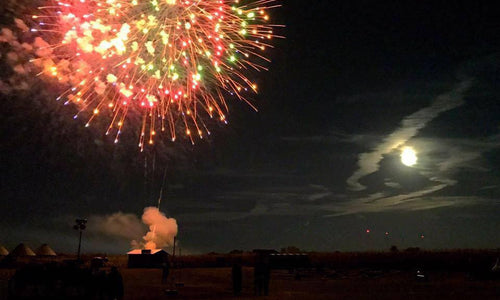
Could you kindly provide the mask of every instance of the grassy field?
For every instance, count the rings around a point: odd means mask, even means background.
[[[188,256],[182,257],[181,262],[184,267],[180,269],[172,269],[168,283],[161,284],[161,269],[130,269],[126,267],[127,257],[123,255],[109,257],[109,265],[118,266],[124,280],[125,299],[149,300],[162,299],[253,299],[258,298],[278,300],[295,299],[423,299],[500,299],[500,279],[494,280],[471,277],[471,266],[481,265],[488,266],[499,252],[471,251],[451,251],[445,252],[394,253],[310,253],[310,267],[293,271],[283,270],[272,270],[270,283],[269,296],[261,297],[254,296],[253,283],[253,257],[250,253],[234,256],[222,254]],[[238,297],[232,296],[231,265],[235,258],[243,264],[243,285],[242,294]],[[7,285],[8,280],[14,273],[16,269],[0,269],[0,300],[6,299]],[[421,281],[416,279],[417,266],[423,267],[429,280]],[[177,290],[177,295],[167,295],[166,290]],[[175,283],[183,283],[181,287]]]
[[[378,273],[375,277],[365,270],[352,270],[346,271],[341,274],[319,274],[315,271],[309,272],[304,271],[303,277],[299,280],[287,271],[275,270],[271,275],[269,296],[260,298],[281,300],[290,299],[433,299],[500,299],[500,281],[475,281],[467,279],[465,273],[455,272],[432,272],[428,274],[429,282],[418,282],[413,272],[390,271]],[[161,271],[150,269],[123,269],[122,273],[124,278],[126,299],[233,299],[231,288],[231,268],[189,268],[174,272],[175,281],[184,283],[183,287],[177,287],[179,295],[175,297],[165,295],[165,290],[173,287],[161,284]],[[239,299],[252,299],[257,298],[253,293],[253,268],[246,267],[243,271],[243,292]]]

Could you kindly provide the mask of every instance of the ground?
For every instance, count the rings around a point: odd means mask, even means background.
[[[429,279],[426,283],[417,281],[413,272],[390,271],[382,273],[359,270],[351,270],[342,274],[330,272],[319,274],[315,271],[310,272],[304,271],[301,279],[297,281],[295,274],[285,271],[277,270],[272,272],[270,286],[270,295],[262,298],[283,300],[290,299],[406,299],[500,299],[500,281],[483,281],[469,280],[465,273],[459,273],[435,272],[428,274]],[[161,285],[161,271],[152,269],[123,269],[122,273],[124,277],[126,299],[229,299],[236,298],[231,294],[231,268],[190,268],[174,272],[175,281],[184,283],[183,287],[176,287],[179,294],[175,297],[165,295],[165,289],[174,289],[174,285]],[[237,299],[251,299],[258,298],[253,295],[253,268],[243,268],[243,294]]]
[[[407,261],[410,256],[406,254],[385,254],[373,255],[331,254],[313,257],[314,267],[291,272],[287,270],[272,270],[271,275],[269,296],[261,297],[254,296],[253,285],[253,267],[249,266],[252,257],[243,258],[243,287],[241,296],[234,298],[232,290],[230,261],[210,256],[201,256],[184,259],[184,268],[171,270],[169,280],[166,284],[162,284],[161,279],[162,273],[161,269],[127,269],[125,256],[110,257],[110,264],[118,266],[124,280],[125,292],[125,300],[188,299],[254,299],[258,298],[274,300],[301,299],[381,299],[385,300],[396,299],[423,299],[428,300],[457,299],[500,299],[500,279],[491,279],[475,278],[461,267],[465,262],[460,258],[467,255],[456,254],[426,254],[422,257],[426,259],[436,258],[430,266],[436,266],[436,261],[445,263],[425,273],[427,280],[417,280],[416,269],[412,267],[408,268],[402,262]],[[0,300],[6,300],[8,279],[14,274],[15,269],[0,268]],[[167,290],[177,290],[177,295],[168,294]],[[224,267],[215,265],[220,262]],[[491,257],[487,257],[489,262]]]

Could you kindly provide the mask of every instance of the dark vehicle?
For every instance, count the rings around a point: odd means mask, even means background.
[[[10,279],[8,289],[8,299],[89,299],[91,288],[91,280],[92,276],[90,270],[71,265],[65,265],[48,264],[44,265],[29,265],[17,270],[14,276]]]
[[[123,280],[120,273],[114,266],[109,273],[94,270],[75,263],[68,262],[61,264],[54,263],[33,265],[28,265],[17,270],[13,277],[9,280],[8,289],[8,300],[60,299],[74,300],[79,299],[107,299],[106,296],[111,296],[117,299],[122,299],[123,295]]]

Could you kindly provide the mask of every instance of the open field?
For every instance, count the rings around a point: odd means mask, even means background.
[[[130,269],[126,267],[127,257],[123,255],[110,256],[108,265],[119,267],[124,283],[125,299],[252,299],[256,298],[271,299],[409,299],[500,299],[500,278],[493,279],[474,276],[485,270],[497,256],[497,252],[473,251],[449,251],[451,252],[381,253],[309,253],[310,266],[293,270],[272,269],[271,274],[269,296],[261,297],[254,296],[253,283],[253,266],[254,256],[248,252],[238,256],[223,254],[188,256],[177,259],[177,264],[183,264],[183,269],[172,269],[167,284],[161,284],[162,271],[158,269]],[[235,259],[243,265],[242,294],[238,297],[232,296],[231,265]],[[6,299],[8,279],[14,274],[15,268],[0,269],[0,300]],[[416,280],[416,270],[422,267],[428,280]],[[167,295],[165,290],[177,289],[178,295]],[[174,283],[184,283],[181,287]]]
[[[465,273],[433,272],[429,274],[430,280],[426,282],[417,282],[413,273],[395,271],[379,274],[371,279],[364,270],[351,270],[336,278],[328,278],[328,274],[319,275],[315,272],[307,273],[300,280],[296,280],[294,275],[282,270],[272,271],[269,296],[260,297],[266,299],[419,299],[500,299],[500,281],[472,281],[467,279]],[[180,281],[184,283],[184,287],[178,287],[179,296],[175,297],[164,295],[165,286],[160,283],[161,270],[129,269],[121,270],[124,277],[126,299],[234,299],[249,299],[260,298],[253,295],[253,268],[246,267],[243,273],[243,289],[241,297],[233,297],[231,289],[231,268],[195,268],[183,269]]]

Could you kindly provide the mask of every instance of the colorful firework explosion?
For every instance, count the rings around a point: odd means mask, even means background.
[[[257,85],[246,77],[249,72],[265,70],[264,64],[268,61],[263,55],[263,51],[270,46],[267,42],[273,38],[273,25],[268,24],[269,18],[267,10],[278,6],[274,0],[245,1],[241,0],[66,0],[52,3],[48,6],[39,7],[40,13],[32,16],[37,25],[31,31],[43,33],[52,44],[45,47],[52,54],[50,59],[41,57],[33,61],[43,67],[42,74],[53,77],[70,88],[57,99],[65,99],[67,103],[75,103],[79,108],[76,118],[82,113],[88,116],[87,126],[98,116],[104,114],[111,119],[106,134],[114,134],[117,143],[127,119],[127,115],[137,114],[141,115],[139,147],[143,150],[145,143],[153,144],[157,130],[168,131],[172,141],[180,131],[193,142],[193,134],[201,137],[210,133],[203,120],[206,115],[226,123],[227,106],[224,98],[231,95],[250,104],[243,95],[247,91],[257,92]]]

